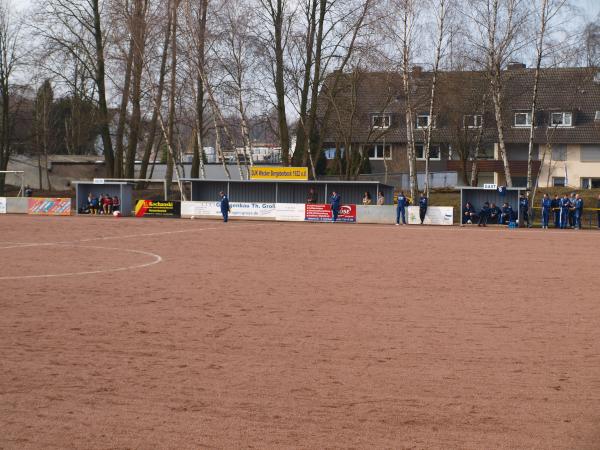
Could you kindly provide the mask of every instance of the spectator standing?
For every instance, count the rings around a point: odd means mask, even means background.
[[[422,226],[426,215],[426,214],[428,207],[428,200],[425,194],[425,192],[423,192],[420,197],[419,202],[419,215],[421,223]]]
[[[554,227],[556,228],[560,228],[560,199],[557,193],[555,195],[551,202],[551,207],[554,217]]]
[[[472,224],[475,219],[476,219],[477,215],[473,206],[470,202],[466,202],[465,206],[463,208],[463,213],[462,215],[463,219],[462,223],[465,224]]]
[[[223,218],[223,220],[226,224],[228,221],[228,216],[230,212],[230,209],[229,200],[226,194],[222,191],[220,193],[221,198],[220,201],[220,208]]]
[[[332,216],[333,222],[336,222],[339,214],[339,212],[341,205],[341,196],[335,191],[333,191],[331,197],[331,202]]]
[[[380,191],[379,193],[378,191],[377,201],[377,205],[380,206],[384,205],[385,203],[385,199],[384,195],[382,191]]]
[[[89,193],[85,204],[84,209],[87,213],[92,214],[92,203],[93,197],[91,193]]]
[[[309,204],[316,204],[317,202],[317,195],[314,189],[315,188],[310,188],[308,194],[307,193],[306,203]]]
[[[362,201],[362,204],[365,205],[371,205],[372,203],[372,199],[370,194],[367,190],[364,194]]]
[[[575,192],[572,192],[569,198],[570,206],[568,216],[569,227],[571,228],[575,228],[575,218],[576,200],[576,196]]]
[[[27,197],[32,197],[33,193],[33,190],[29,187],[31,186],[27,185],[25,186],[24,195]]]
[[[405,209],[408,203],[408,199],[407,199],[402,191],[401,191],[398,196],[397,214],[396,219],[396,225],[400,225],[400,217],[402,220],[402,224],[406,226],[406,211]]]
[[[544,193],[541,203],[542,215],[542,228],[544,229],[548,229],[550,214],[552,206],[552,201],[549,197],[547,193]]]
[[[563,197],[560,201],[560,228],[565,230],[568,226],[568,219],[570,208],[570,201],[568,195],[565,193]]]
[[[574,220],[575,228],[579,230],[582,228],[582,224],[583,208],[584,204],[583,200],[579,194],[576,194],[575,200],[574,215]]]
[[[523,220],[523,221],[527,223],[527,228],[531,227],[528,210],[529,208],[529,201],[526,195],[521,193],[519,201],[519,212],[520,216]]]

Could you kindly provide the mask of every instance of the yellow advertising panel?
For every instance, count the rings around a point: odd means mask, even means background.
[[[259,166],[255,166],[250,168],[250,178],[253,180],[308,180],[308,167],[279,167]]]

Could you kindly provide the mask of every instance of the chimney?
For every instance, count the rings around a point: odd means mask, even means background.
[[[510,61],[507,66],[507,70],[514,70],[525,69],[526,67],[527,66],[523,63],[515,61]]]
[[[423,70],[422,66],[418,65],[414,65],[412,68],[413,75],[418,76],[420,76]]]

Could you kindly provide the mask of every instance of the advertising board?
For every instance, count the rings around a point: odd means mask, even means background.
[[[71,215],[71,198],[29,198],[28,203],[28,214],[37,215],[56,215],[60,216]]]
[[[135,207],[135,217],[159,217],[172,218],[181,217],[181,203],[177,201],[165,201],[139,200]]]
[[[332,210],[330,204],[305,204],[305,221],[332,222]],[[356,222],[356,205],[341,205],[338,217],[338,222]]]

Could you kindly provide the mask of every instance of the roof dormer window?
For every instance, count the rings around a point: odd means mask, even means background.
[[[391,123],[391,115],[385,114],[378,114],[372,116],[372,127],[375,128],[382,129],[386,129],[390,127]]]
[[[514,118],[514,126],[517,127],[530,127],[532,122],[532,117],[531,112],[516,112]]]
[[[463,119],[465,129],[466,128],[481,128],[482,126],[483,120],[483,116],[481,115],[465,115]]]
[[[572,126],[572,112],[551,112],[550,123],[552,127],[568,127]]]
[[[417,115],[416,126],[417,129],[424,129],[429,127],[430,123],[430,118],[429,114],[419,114],[421,115]],[[434,128],[436,127],[436,116],[434,115],[431,123],[431,127]]]

